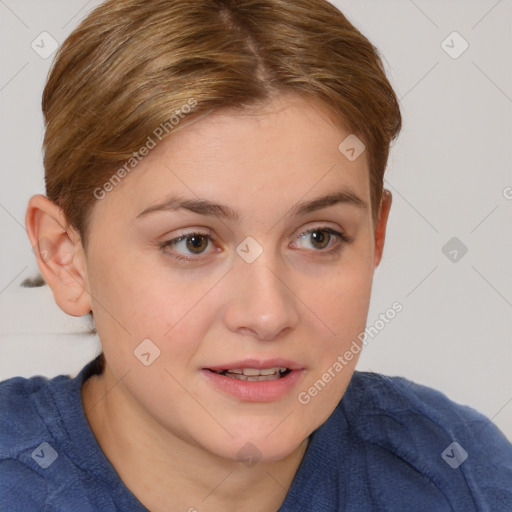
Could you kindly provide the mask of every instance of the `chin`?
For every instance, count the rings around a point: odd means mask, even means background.
[[[278,421],[272,429],[262,428],[250,428],[243,430],[231,440],[229,442],[227,447],[228,451],[224,456],[232,460],[236,460],[248,463],[248,461],[265,462],[276,462],[285,459],[298,449],[307,436],[307,434],[300,432],[291,432],[284,429],[280,430]]]

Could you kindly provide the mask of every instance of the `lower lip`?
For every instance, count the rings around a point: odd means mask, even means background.
[[[206,369],[200,370],[210,382],[218,389],[243,401],[250,402],[269,402],[277,400],[284,397],[290,393],[302,375],[303,370],[292,370],[286,375],[278,379],[262,381],[245,381],[221,375]]]

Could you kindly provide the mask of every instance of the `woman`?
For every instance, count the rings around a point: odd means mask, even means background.
[[[494,425],[473,410],[455,404],[436,391],[400,379],[354,371],[362,347],[374,273],[382,255],[392,194],[382,187],[389,147],[402,126],[398,103],[375,49],[333,5],[321,0],[200,0],[109,0],[92,12],[61,46],[44,90],[46,193],[29,201],[25,224],[42,273],[61,309],[74,317],[91,313],[104,351],[75,377],[12,379],[2,383],[4,445],[2,463],[3,508],[7,510],[295,511],[376,510],[509,510],[512,506],[512,447]]]

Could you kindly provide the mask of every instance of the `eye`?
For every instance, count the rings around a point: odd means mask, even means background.
[[[208,246],[214,244],[215,240],[209,231],[208,233],[194,231],[180,235],[179,237],[164,242],[160,244],[160,248],[168,255],[178,260],[185,261],[192,261],[199,260],[201,255],[207,254]],[[326,226],[321,226],[306,231],[300,234],[298,238],[308,246],[307,249],[311,249],[315,252],[319,252],[333,255],[339,252],[345,244],[351,242],[351,239],[340,232]]]
[[[186,233],[177,238],[164,242],[160,246],[160,248],[173,257],[179,260],[186,260],[193,261],[195,256],[203,255],[208,247],[214,241],[210,233],[190,232],[192,233]],[[170,246],[173,250],[172,252],[167,250]]]
[[[332,254],[339,252],[345,243],[349,243],[351,240],[342,233],[335,230],[329,227],[321,226],[309,230],[300,234],[299,239],[306,242],[311,248],[317,252]],[[325,248],[332,247],[329,249]]]

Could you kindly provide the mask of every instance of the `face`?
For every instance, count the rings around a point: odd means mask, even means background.
[[[337,148],[350,133],[335,125],[322,106],[294,97],[281,97],[254,113],[215,113],[196,121],[162,142],[93,208],[87,249],[86,278],[96,325],[110,373],[122,381],[122,394],[151,426],[224,458],[236,460],[246,449],[269,461],[284,458],[330,415],[345,391],[359,355],[355,349],[351,360],[342,357],[365,328],[375,262],[375,235],[370,206],[369,170],[365,153],[352,162]]]

